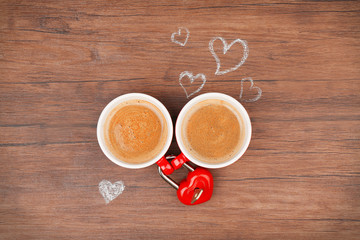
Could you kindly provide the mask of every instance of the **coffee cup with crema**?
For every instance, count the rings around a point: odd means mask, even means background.
[[[220,168],[225,167],[237,161],[245,152],[249,145],[252,131],[250,118],[244,107],[235,99],[225,94],[219,93],[205,93],[194,98],[183,107],[177,119],[175,130],[176,139],[180,149],[187,159],[199,166],[207,168]]]
[[[173,124],[169,113],[163,104],[155,98],[145,94],[139,93],[129,93],[118,97],[111,101],[103,110],[99,118],[97,126],[97,139],[102,150],[109,159],[116,164],[126,168],[136,169],[146,167],[153,164],[165,155],[171,143],[173,135]]]

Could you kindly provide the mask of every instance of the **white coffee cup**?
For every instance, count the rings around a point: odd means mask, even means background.
[[[101,149],[104,153],[111,161],[120,166],[127,168],[134,169],[143,168],[152,165],[165,155],[172,141],[173,133],[173,124],[169,112],[161,102],[153,97],[145,94],[139,93],[129,93],[118,97],[111,101],[103,110],[99,118],[97,126],[97,138]],[[104,126],[107,118],[111,111],[115,108],[122,103],[131,100],[143,100],[148,102],[152,104],[158,108],[164,117],[167,125],[167,135],[165,144],[161,151],[152,159],[144,163],[134,164],[126,162],[114,156],[111,152],[106,145],[104,137]]]
[[[225,167],[237,161],[244,154],[250,143],[252,130],[250,118],[247,112],[243,106],[237,100],[232,97],[225,94],[219,93],[205,93],[194,98],[185,105],[178,116],[176,123],[175,130],[176,139],[179,147],[182,152],[187,159],[199,166],[207,168],[220,168]],[[189,110],[197,104],[206,100],[210,100],[211,99],[221,100],[225,101],[234,108],[236,109],[243,121],[244,125],[241,129],[241,131],[245,131],[245,135],[241,146],[232,158],[224,162],[217,163],[211,164],[213,163],[204,162],[198,157],[194,157],[186,148],[184,144],[184,139],[182,139],[183,122],[185,117]]]

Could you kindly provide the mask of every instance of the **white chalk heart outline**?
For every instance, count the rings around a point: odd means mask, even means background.
[[[260,99],[262,94],[262,92],[261,88],[256,86],[254,88],[254,82],[252,78],[250,77],[246,77],[248,78],[243,78],[241,81],[241,89],[240,93],[239,98],[242,99],[243,91],[243,83],[246,81],[250,81],[251,84],[249,90],[256,89],[257,91],[257,96],[251,99],[244,99],[240,101],[247,102],[254,102]]]
[[[190,32],[189,31],[186,27],[179,27],[177,32],[172,33],[171,38],[172,42],[173,42],[180,45],[181,46],[185,46],[188,40]],[[182,29],[186,31],[187,33],[185,41],[183,43],[179,41],[178,42],[175,38],[175,35],[180,36],[181,36],[181,31]]]
[[[183,71],[179,76],[179,83],[180,85],[183,89],[187,97],[188,98],[194,94],[200,91],[204,86],[206,82],[206,76],[204,74],[200,73],[195,76],[193,76],[193,73],[188,71]],[[190,84],[192,84],[196,79],[200,77],[201,78],[203,82],[199,88],[192,92],[193,93],[188,94],[187,90],[185,88],[182,83],[182,78],[184,77],[187,76],[190,80]]]
[[[110,181],[106,180],[102,180],[99,184],[99,191],[105,200],[106,204],[107,204],[116,198],[124,191],[125,187],[123,181],[116,181],[113,185]]]
[[[246,41],[245,40],[237,39],[232,42],[228,45],[225,39],[221,37],[215,37],[209,41],[209,49],[215,59],[217,66],[217,68],[215,72],[215,75],[222,75],[227,73],[233,71],[237,70],[240,66],[244,64],[249,54],[249,49]],[[235,66],[229,69],[222,71],[220,71],[221,64],[219,58],[215,52],[213,47],[213,43],[217,40],[221,40],[224,46],[223,49],[223,54],[225,55],[230,48],[236,43],[240,43],[242,45],[243,49],[243,56],[240,62]]]

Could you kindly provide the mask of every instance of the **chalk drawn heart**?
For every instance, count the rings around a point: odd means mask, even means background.
[[[102,180],[99,184],[99,190],[101,194],[105,200],[106,204],[113,200],[117,197],[124,191],[125,187],[124,183],[122,181],[118,181],[113,184],[110,181],[106,180]]]
[[[243,96],[244,89],[243,88],[243,84],[245,81],[249,81],[251,85],[250,86],[249,90],[251,91],[256,90],[257,92],[256,96],[254,98],[248,99],[243,99],[240,101],[247,102],[254,102],[261,98],[262,92],[262,91],[259,87],[255,86],[252,78],[248,77],[241,80],[241,89],[239,98],[241,99]]]
[[[239,39],[234,40],[231,44],[228,45],[224,38],[220,37],[216,37],[212,39],[211,39],[209,43],[209,49],[215,59],[217,66],[217,68],[215,72],[215,75],[222,75],[232,71],[234,71],[240,67],[242,65],[243,65],[247,58],[249,53],[249,49],[246,41]],[[213,43],[217,40],[221,40],[224,46],[223,49],[223,54],[225,55],[230,48],[236,43],[240,43],[242,45],[243,49],[243,56],[240,62],[235,66],[229,69],[223,70],[225,71],[220,71],[221,64],[219,58],[215,52],[213,47]]]
[[[179,77],[179,83],[180,85],[183,89],[187,97],[188,98],[194,94],[200,91],[203,87],[205,85],[206,79],[205,75],[200,73],[195,76],[193,76],[192,72],[185,71],[181,73]],[[186,76],[190,79],[190,84],[192,84],[197,78],[201,78],[202,79],[202,83],[200,87],[191,93],[189,95],[187,91],[185,88],[182,83],[182,79]]]
[[[181,46],[185,46],[188,40],[189,36],[190,33],[188,29],[184,27],[179,27],[177,32],[172,33],[171,38],[172,42],[173,42],[180,45]],[[176,37],[180,37],[181,35],[182,30],[185,30],[187,34],[186,35],[186,40],[185,38],[184,42],[179,41],[174,38]]]

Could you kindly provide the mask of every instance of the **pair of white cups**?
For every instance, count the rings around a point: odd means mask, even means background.
[[[143,168],[152,165],[162,158],[166,153],[172,141],[173,135],[173,124],[169,113],[165,106],[157,99],[148,95],[140,93],[129,93],[118,97],[111,101],[103,110],[99,118],[97,126],[97,137],[99,145],[106,156],[113,162],[118,165],[126,168],[135,169]],[[252,129],[251,126],[251,122],[248,114],[244,107],[235,99],[225,94],[219,93],[205,93],[194,98],[183,107],[176,121],[175,132],[177,142],[180,149],[185,156],[187,158],[196,165],[206,168],[220,168],[225,167],[237,161],[245,152],[248,147],[250,142]],[[151,103],[157,107],[162,113],[166,121],[168,128],[166,143],[164,147],[155,158],[147,162],[139,164],[133,164],[125,162],[115,157],[107,147],[104,138],[104,125],[108,115],[113,109],[121,103],[130,100],[143,100]],[[202,162],[201,160],[194,157],[188,152],[184,146],[183,140],[181,137],[182,124],[184,117],[188,110],[198,103],[209,99],[216,99],[225,101],[234,107],[240,114],[244,122],[244,128],[240,129],[245,132],[245,137],[242,145],[238,152],[229,161],[213,164]]]

